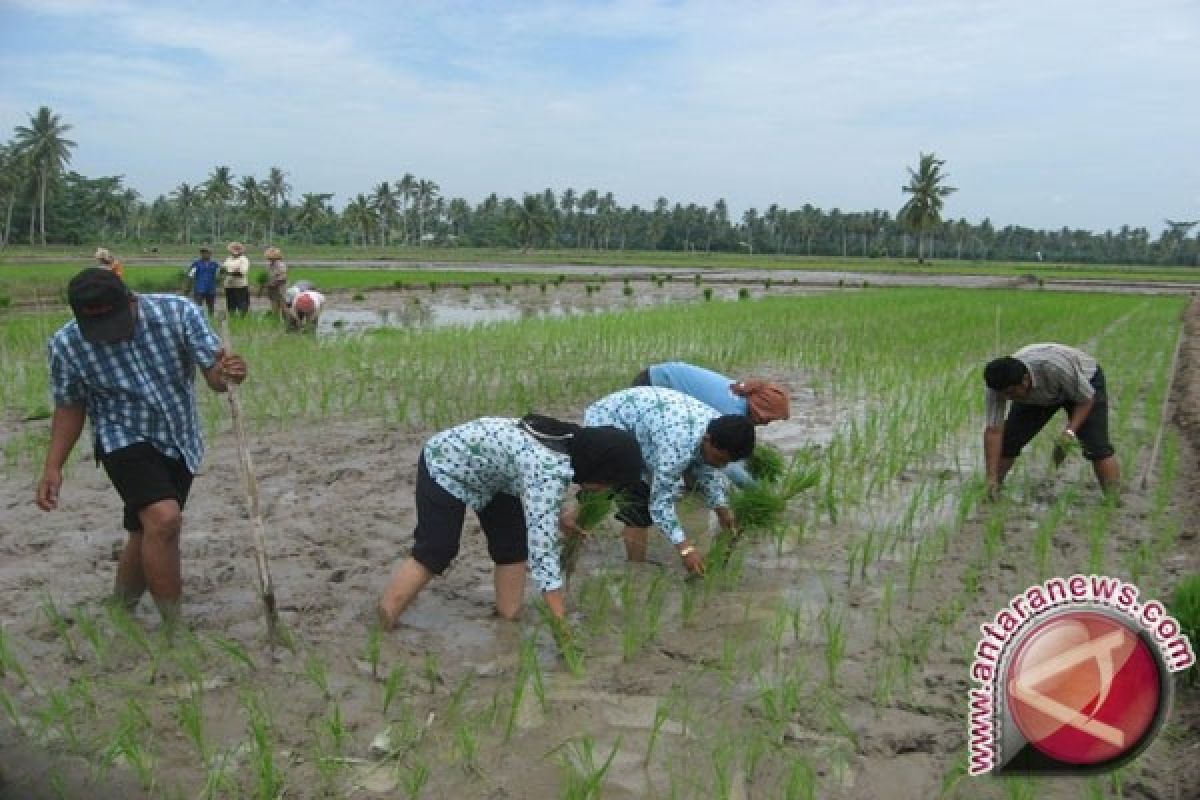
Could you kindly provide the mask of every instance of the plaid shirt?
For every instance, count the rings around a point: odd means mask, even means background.
[[[167,457],[182,458],[191,472],[196,473],[203,455],[203,442],[194,389],[195,366],[207,369],[214,364],[222,344],[199,307],[181,296],[138,295],[135,334],[131,340],[112,344],[90,343],[83,338],[76,321],[67,322],[50,340],[48,349],[53,399],[57,407],[85,405],[91,423],[98,453],[106,453],[140,442],[148,442]]]
[[[1078,404],[1091,399],[1095,391],[1089,382],[1097,370],[1097,362],[1093,357],[1075,348],[1055,343],[1038,343],[1019,350],[1012,355],[1028,368],[1031,378],[1030,394],[1016,403],[1037,406],[1060,406],[1067,403]],[[1004,424],[1008,401],[1002,393],[985,387],[985,410],[986,424],[992,428]]]
[[[611,425],[634,434],[651,475],[650,514],[654,522],[674,545],[683,542],[686,536],[675,509],[685,471],[692,470],[697,485],[710,509],[727,506],[725,479],[720,470],[705,463],[702,457],[702,441],[709,423],[720,415],[718,411],[696,399],[671,389],[651,387],[635,387],[613,393],[596,402],[585,411],[584,424],[588,426]]]
[[[525,515],[530,568],[533,577],[542,592],[560,589],[563,584],[560,565],[559,515],[574,475],[567,455],[554,452],[520,429],[516,420],[509,418],[480,418],[439,433],[430,439],[423,451],[430,475],[441,487],[477,512],[487,506],[499,492],[520,498]]]

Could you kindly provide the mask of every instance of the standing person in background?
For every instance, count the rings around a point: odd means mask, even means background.
[[[683,362],[675,361],[653,365],[641,371],[634,379],[633,386],[650,386],[674,389],[698,400],[724,414],[734,414],[747,417],[755,426],[762,426],[777,420],[787,420],[790,416],[790,401],[788,391],[780,384],[756,379],[736,381],[718,372]],[[746,486],[755,482],[742,462],[735,462],[725,468],[726,475],[738,486]]]
[[[277,316],[282,320],[284,307],[284,291],[287,283],[288,269],[280,248],[273,246],[266,249],[264,255],[268,262],[268,274],[266,288],[272,311]]]
[[[215,312],[215,302],[217,277],[220,267],[211,257],[211,250],[204,246],[200,251],[200,258],[193,261],[189,270],[189,277],[192,282],[192,291],[194,302],[198,305],[206,306],[210,315]]]
[[[1093,357],[1075,348],[1055,343],[1041,343],[1027,346],[1013,354],[990,361],[984,368],[986,418],[984,440],[986,478],[989,497],[997,497],[1006,476],[1024,447],[1061,408],[1067,415],[1066,425],[1056,442],[1054,457],[1056,464],[1062,461],[1069,450],[1078,445],[1084,458],[1091,462],[1094,473],[1104,493],[1113,497],[1119,492],[1120,470],[1108,433],[1108,403],[1104,373]],[[1008,402],[1013,405],[1005,416]]]
[[[49,343],[49,368],[55,408],[43,474],[36,490],[35,504],[46,512],[58,507],[65,465],[89,418],[94,438],[92,449],[124,503],[123,524],[129,535],[116,567],[115,597],[132,610],[148,588],[166,625],[171,627],[178,618],[182,596],[181,554],[182,510],[203,455],[202,429],[196,403],[194,380],[197,366],[211,389],[220,393],[245,379],[247,368],[242,357],[226,353],[203,312],[188,299],[168,294],[134,295],[111,271],[89,267],[74,277],[68,286],[68,299],[75,317],[54,334]]]
[[[225,259],[220,271],[224,274],[224,283],[227,311],[231,314],[236,312],[244,315],[248,313],[250,305],[248,280],[249,268],[249,262],[244,253],[244,246],[238,242],[233,242],[228,245],[229,257]]]
[[[124,280],[124,270],[122,262],[115,258],[108,249],[101,247],[96,250],[94,257],[97,261],[100,267],[111,271],[119,278]]]
[[[583,418],[586,426],[613,426],[631,432],[637,440],[648,472],[636,486],[627,490],[618,505],[617,518],[625,523],[624,538],[628,561],[645,561],[649,526],[656,524],[677,550],[688,572],[701,575],[704,571],[703,556],[688,540],[674,506],[687,473],[716,515],[722,531],[734,532],[737,524],[728,502],[725,477],[720,471],[731,462],[750,457],[755,447],[755,429],[746,415],[726,415],[692,397],[668,388],[634,387],[610,394],[588,407]],[[573,519],[564,519],[564,530],[578,536],[578,528]]]

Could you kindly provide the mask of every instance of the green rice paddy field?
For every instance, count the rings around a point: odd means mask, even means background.
[[[286,642],[268,644],[257,595],[245,505],[226,398],[200,390],[210,454],[192,492],[183,535],[188,631],[166,642],[148,602],[132,617],[105,606],[121,513],[116,495],[79,446],[57,513],[38,512],[31,500],[49,432],[45,339],[68,318],[66,310],[0,312],[0,443],[4,449],[0,638],[0,790],[15,797],[846,798],[1196,797],[1200,791],[1194,756],[1200,723],[1197,691],[1181,688],[1163,732],[1144,755],[1111,775],[1085,779],[967,777],[968,668],[980,628],[1014,594],[1050,576],[1095,572],[1134,581],[1145,595],[1168,600],[1181,578],[1198,570],[1194,455],[1168,395],[1188,297],[929,288],[852,290],[723,302],[681,301],[649,309],[441,329],[388,329],[351,336],[290,336],[262,317],[232,321],[233,340],[252,370],[238,396],[247,415]],[[615,522],[604,523],[587,544],[567,595],[580,660],[561,657],[530,589],[524,618],[515,625],[490,618],[490,565],[472,521],[456,565],[426,592],[394,633],[371,630],[371,608],[391,569],[411,544],[413,479],[419,446],[433,431],[474,417],[542,411],[577,420],[590,401],[626,385],[639,368],[662,360],[689,360],[738,377],[769,376],[792,389],[793,420],[766,427],[762,438],[820,473],[818,482],[791,502],[781,522],[751,533],[724,564],[691,582],[663,541],[652,541],[652,564],[625,565]],[[1112,404],[1110,426],[1126,480],[1120,503],[1104,503],[1082,458],[1053,468],[1048,434],[1027,448],[998,503],[982,499],[982,364],[1039,340],[1072,344],[1095,355],[1106,371]],[[712,544],[708,515],[685,498],[687,523],[706,548]]]

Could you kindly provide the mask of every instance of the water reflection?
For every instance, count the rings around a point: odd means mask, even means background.
[[[448,290],[418,294],[401,292],[375,295],[370,298],[371,308],[347,308],[345,298],[334,298],[321,317],[317,332],[323,336],[353,333],[382,328],[434,328],[452,326],[466,327],[531,318],[556,317],[651,307],[671,303],[705,302],[702,290],[682,286],[649,290],[642,287],[627,296],[620,285],[610,285],[564,298],[558,291],[542,292],[538,290],[509,291],[475,290],[464,292]],[[736,290],[723,287],[711,293],[712,300],[737,300]]]

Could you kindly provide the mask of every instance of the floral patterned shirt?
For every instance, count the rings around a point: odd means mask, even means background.
[[[554,452],[520,429],[516,419],[484,417],[435,434],[423,448],[427,468],[438,485],[476,511],[482,509],[500,492],[520,498],[524,510],[527,530],[530,571],[542,592],[560,589],[563,584],[560,565],[559,515],[574,475],[567,455]]]
[[[651,474],[650,515],[654,522],[674,545],[683,542],[686,536],[675,509],[675,503],[681,493],[683,473],[690,469],[695,477],[697,489],[702,492],[709,508],[727,506],[725,478],[718,468],[707,465],[702,458],[702,441],[710,421],[720,416],[719,412],[696,399],[671,389],[652,387],[635,387],[613,393],[596,402],[585,411],[584,424],[588,426],[611,425],[633,433],[638,442],[645,463]]]

